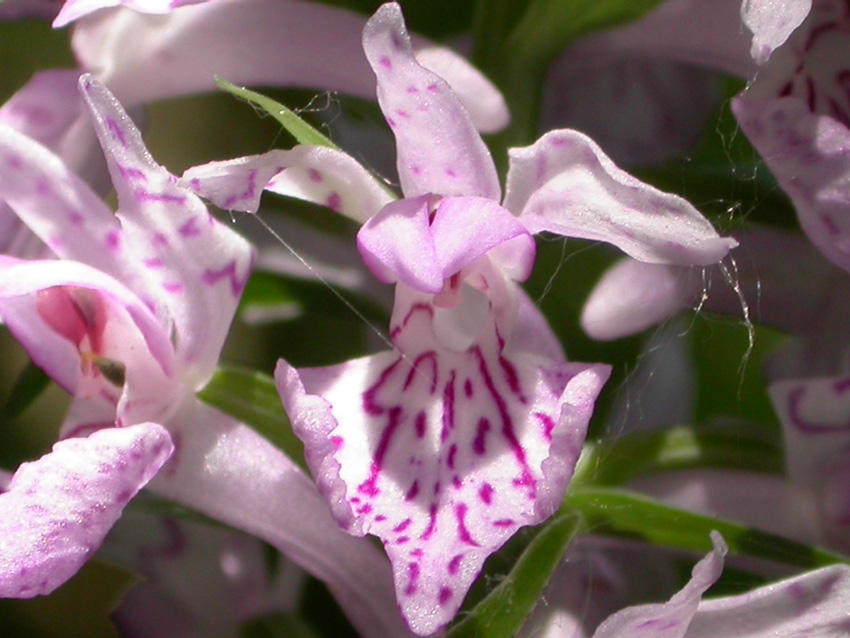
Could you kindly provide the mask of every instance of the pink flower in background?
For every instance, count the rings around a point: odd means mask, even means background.
[[[54,454],[21,469],[1,502],[5,524],[32,531],[26,538],[16,530],[0,559],[6,596],[35,591],[27,578],[72,547],[75,559],[37,592],[44,593],[62,583],[94,551],[128,499],[155,473],[174,444],[175,454],[150,486],[154,491],[267,540],[327,583],[363,634],[402,636],[408,634],[393,604],[387,564],[372,546],[337,530],[314,486],[292,461],[254,431],[197,400],[194,395],[211,377],[252,262],[252,250],[244,239],[214,219],[189,187],[155,163],[145,148],[139,132],[109,92],[95,80],[85,75],[80,84],[105,153],[120,203],[116,215],[50,151],[12,129],[0,127],[0,196],[59,259],[28,261],[5,257],[0,262],[0,318],[38,364],[75,398],[62,429],[65,437],[91,434],[90,438],[59,443]],[[36,470],[44,472],[35,492],[18,486],[25,484]],[[41,555],[29,551],[39,536],[47,538]],[[90,509],[97,526],[88,523]],[[129,486],[127,476],[139,477]],[[37,506],[46,499],[52,507]]]
[[[381,281],[398,284],[390,327],[394,350],[328,368],[296,370],[281,360],[276,373],[279,389],[297,434],[305,440],[308,462],[339,523],[353,534],[373,533],[381,538],[393,564],[397,596],[412,630],[424,635],[449,623],[487,556],[501,546],[519,527],[543,521],[559,507],[577,459],[596,396],[608,375],[605,366],[567,363],[545,320],[516,284],[529,275],[536,254],[531,234],[542,231],[611,242],[638,258],[663,263],[714,263],[736,243],[719,237],[699,213],[681,199],[658,192],[617,169],[591,140],[573,131],[552,131],[530,148],[511,150],[511,168],[504,205],[493,161],[465,111],[443,79],[416,63],[397,4],[382,6],[364,29],[364,49],[378,79],[378,101],[395,135],[403,199],[396,202],[377,188],[368,174],[339,159],[342,154],[321,148],[336,163],[299,168],[293,160],[299,149],[276,155],[284,171],[272,181],[272,190],[322,202],[365,223],[357,238],[364,261]],[[209,180],[209,172],[191,175]]]

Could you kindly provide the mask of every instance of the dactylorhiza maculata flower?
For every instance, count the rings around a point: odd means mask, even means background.
[[[61,431],[68,439],[57,444],[53,453],[20,468],[0,501],[0,594],[6,597],[27,597],[52,591],[73,574],[96,549],[130,497],[157,473],[150,489],[270,542],[325,582],[364,636],[404,636],[408,633],[393,603],[389,565],[370,543],[345,534],[336,527],[314,485],[293,462],[253,430],[197,401],[194,394],[210,379],[253,260],[252,249],[243,238],[215,220],[189,186],[155,163],[145,148],[139,133],[112,95],[94,78],[83,76],[80,87],[107,159],[119,202],[116,215],[49,150],[8,127],[0,127],[0,200],[4,200],[57,257],[32,261],[0,257],[0,318],[33,358],[74,399]]]
[[[720,238],[708,222],[683,199],[656,191],[619,170],[590,139],[573,131],[553,131],[526,149],[513,149],[505,203],[491,157],[464,107],[443,79],[416,62],[398,5],[388,3],[371,18],[363,33],[363,47],[378,81],[378,101],[396,138],[399,176],[404,199],[396,200],[352,158],[331,148],[307,147],[187,171],[183,179],[225,209],[229,201],[218,189],[219,172],[243,171],[247,184],[261,182],[280,169],[268,189],[322,203],[363,223],[357,243],[365,262],[382,282],[397,284],[390,329],[394,350],[328,368],[296,370],[281,360],[276,371],[278,387],[297,434],[305,441],[307,460],[341,527],[356,535],[371,533],[381,537],[393,566],[397,598],[410,627],[420,635],[434,632],[451,621],[485,559],[522,526],[543,521],[559,507],[579,454],[594,402],[609,372],[606,366],[568,363],[545,320],[516,283],[528,277],[536,254],[532,233],[544,231],[613,243],[634,257],[652,262],[705,265],[721,260],[736,242]]]

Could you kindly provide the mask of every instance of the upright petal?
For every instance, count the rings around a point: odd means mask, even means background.
[[[688,627],[700,604],[702,595],[719,578],[723,568],[723,559],[727,550],[725,543],[717,532],[712,532],[712,539],[715,548],[693,568],[691,579],[685,587],[671,598],[667,603],[647,605],[626,608],[605,620],[593,634],[593,638],[628,638],[641,635],[651,635],[655,638],[683,638],[690,635]]]
[[[86,439],[70,439],[57,443],[51,453],[34,462],[22,465],[15,474],[7,492],[0,495],[0,597],[28,598],[49,593],[68,580],[97,549],[127,503],[156,473],[173,452],[173,446],[166,430],[157,424],[146,423],[126,428],[111,428],[97,432]]]
[[[147,287],[145,300],[153,302],[158,312],[173,320],[178,354],[190,385],[199,387],[205,383],[217,362],[240,296],[249,275],[253,258],[251,246],[236,233],[213,219],[199,198],[153,160],[144,145],[140,133],[115,99],[104,86],[89,76],[81,79],[81,90],[92,114],[98,136],[106,154],[119,199],[118,216],[125,234],[126,250],[136,268],[141,264]]]
[[[497,173],[488,149],[477,132],[466,110],[444,80],[421,65],[415,57],[398,4],[389,3],[382,6],[368,22],[363,32],[363,48],[378,81],[378,100],[385,117],[396,137],[398,170],[403,192],[408,197],[437,193],[444,196],[477,196],[499,201],[501,194]]]
[[[519,216],[531,233],[550,231],[563,235],[612,243],[637,260],[655,263],[687,265],[707,265],[719,261],[737,244],[734,240],[720,237],[709,222],[689,203],[676,195],[663,193],[616,167],[593,141],[576,131],[562,130],[548,133],[530,147],[511,150],[505,207]]]
[[[261,86],[293,86],[343,92],[373,100],[375,83],[362,54],[360,39],[364,23],[363,16],[321,3],[280,0],[241,0],[237,2],[213,2],[183,7],[167,16],[144,15],[128,10],[104,11],[77,23],[73,37],[73,49],[82,66],[95,72],[127,107],[155,100],[215,90],[215,74],[238,84]],[[421,63],[446,78],[474,118],[481,131],[495,132],[508,124],[508,111],[500,92],[464,58],[448,49],[419,38],[414,40],[414,49],[422,52]]]

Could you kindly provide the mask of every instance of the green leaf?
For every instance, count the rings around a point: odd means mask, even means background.
[[[287,107],[261,94],[242,87],[237,86],[221,78],[216,78],[216,83],[219,88],[256,106],[276,119],[296,140],[299,144],[323,146],[336,150],[340,150],[331,140]]]
[[[838,563],[849,563],[849,559],[822,549],[756,530],[747,526],[667,506],[637,494],[621,490],[601,488],[582,488],[570,492],[561,511],[580,515],[587,527],[595,533],[637,537],[656,545],[704,553],[711,549],[710,532],[715,530],[721,533],[732,555],[744,555],[778,562],[797,567],[811,569]]]
[[[302,444],[292,431],[290,422],[284,410],[273,379],[269,376],[255,371],[232,367],[219,367],[210,382],[197,396],[203,401],[238,419],[254,429],[281,450],[302,468],[306,469]]]
[[[20,373],[5,403],[0,411],[0,422],[6,422],[21,414],[37,398],[50,382],[50,378],[35,363],[29,362]]]
[[[548,66],[557,54],[578,38],[591,32],[615,27],[641,18],[664,1],[662,0],[563,0],[537,0],[530,3],[527,11],[506,40],[505,50],[523,59],[525,63],[537,67]]]
[[[783,447],[772,431],[761,427],[746,427],[736,424],[717,426],[683,426],[629,434],[585,446],[573,484],[620,485],[646,474],[704,467],[725,468],[757,472],[782,473],[784,469]]]
[[[573,538],[579,530],[579,517],[569,514],[561,514],[546,524],[528,545],[509,574],[466,616],[448,632],[447,638],[510,638],[515,636],[537,604],[543,591]]]

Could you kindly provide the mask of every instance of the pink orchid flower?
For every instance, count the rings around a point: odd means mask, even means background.
[[[59,259],[26,261],[4,256],[0,262],[0,317],[33,358],[74,399],[62,430],[64,436],[91,436],[58,444],[53,454],[20,469],[0,501],[7,533],[0,549],[0,571],[6,597],[49,592],[69,577],[96,548],[128,499],[157,472],[173,446],[172,458],[149,486],[153,491],[268,541],[325,582],[365,636],[404,636],[409,634],[392,602],[388,564],[375,548],[338,530],[313,484],[292,461],[250,428],[199,402],[194,395],[210,379],[253,260],[252,249],[244,239],[214,219],[190,187],[153,162],[136,128],[104,85],[85,75],[80,86],[107,159],[119,201],[116,215],[50,151],[11,128],[0,126],[0,196]],[[44,569],[59,557],[67,562],[64,570]]]
[[[553,131],[529,148],[513,150],[504,204],[493,161],[462,104],[440,77],[417,63],[397,4],[387,4],[374,15],[363,32],[363,47],[378,80],[378,101],[396,137],[399,173],[404,199],[397,201],[352,158],[331,148],[306,147],[192,169],[183,176],[199,192],[226,209],[229,201],[219,190],[218,177],[241,170],[248,184],[272,178],[268,189],[326,205],[364,224],[357,244],[367,265],[381,281],[397,284],[390,330],[394,350],[329,368],[296,370],[281,360],[276,373],[279,390],[297,433],[305,441],[309,464],[340,525],[353,534],[373,533],[381,538],[393,564],[397,597],[411,628],[420,635],[434,632],[452,619],[485,559],[520,527],[544,520],[559,506],[573,470],[596,397],[609,372],[605,366],[568,363],[544,318],[516,284],[529,275],[536,254],[532,234],[542,231],[611,242],[637,258],[660,263],[707,264],[721,259],[736,242],[721,238],[696,210],[679,198],[656,191],[618,169],[591,140],[573,131]]]

